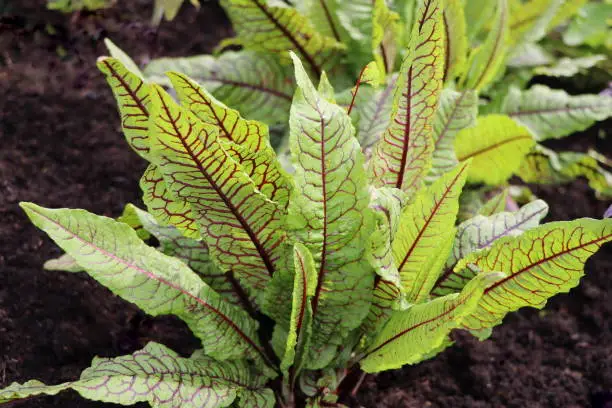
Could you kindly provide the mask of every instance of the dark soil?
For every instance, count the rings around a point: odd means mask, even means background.
[[[100,12],[69,16],[44,10],[44,0],[0,0],[0,88],[0,387],[34,378],[53,383],[74,379],[89,364],[93,356],[113,356],[134,351],[151,340],[159,341],[186,355],[198,345],[184,325],[173,318],[150,318],[84,275],[43,271],[42,262],[60,253],[54,244],[30,224],[16,204],[20,201],[33,201],[45,206],[81,208],[109,216],[118,216],[126,202],[140,203],[138,181],[145,164],[124,144],[112,95],[95,67],[96,57],[105,53],[101,40],[107,35],[141,62],[157,56],[184,55],[209,52],[219,39],[231,34],[225,16],[215,2],[205,2],[200,13],[187,6],[173,23],[163,23],[157,31],[149,26],[150,0],[118,1],[122,5]],[[430,362],[366,379],[354,406],[371,407],[603,407],[612,391],[612,301],[612,252],[608,245],[587,263],[587,275],[580,287],[555,298],[544,312],[523,310],[510,316],[488,341],[479,342],[466,335],[457,333],[457,345]],[[583,180],[568,186],[535,189],[551,206],[550,220],[575,218],[585,216],[600,217],[610,203],[598,202]],[[72,392],[53,397],[42,397],[13,404],[22,408],[63,407],[86,408],[112,406],[83,400]],[[573,137],[561,147],[610,149],[594,131]]]

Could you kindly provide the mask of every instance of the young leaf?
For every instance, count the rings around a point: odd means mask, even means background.
[[[458,210],[459,196],[468,174],[469,163],[465,163],[456,169],[440,178],[429,188],[422,190],[411,205],[404,210],[401,217],[399,228],[394,240],[392,249],[396,264],[400,274],[402,285],[407,294],[407,300],[412,303],[420,303],[428,296],[450,251],[455,232],[454,224]]]
[[[437,98],[442,85],[443,65],[443,39],[441,15],[441,7],[438,0],[426,0],[419,9],[407,57],[403,61],[395,91],[390,123],[374,150],[369,166],[370,180],[376,187],[385,186],[398,188],[412,195],[418,190],[431,165],[431,158],[433,151],[433,143],[431,133],[431,125],[437,106]]]
[[[178,106],[162,89],[155,85],[152,93],[151,134],[152,139],[151,150],[152,161],[157,165],[171,191],[181,200],[188,202],[197,218],[202,234],[216,263],[224,270],[233,271],[240,282],[247,286],[250,294],[257,293],[264,295],[260,290],[264,288],[283,253],[285,235],[282,229],[284,213],[277,205],[266,198],[218,142],[217,128],[199,121],[192,113]]]
[[[178,199],[174,193],[168,190],[166,183],[157,166],[150,164],[145,171],[140,180],[140,186],[143,193],[143,201],[149,211],[161,225],[168,226],[173,226],[180,230],[182,234],[189,238],[196,239],[200,239],[199,227],[196,221],[190,205],[188,202]]]
[[[222,143],[226,151],[241,165],[241,169],[251,178],[259,190],[270,199],[278,203],[281,207],[286,208],[288,201],[290,184],[287,176],[276,159],[276,155],[270,144],[267,126],[259,122],[243,119],[237,111],[229,108],[218,101],[194,81],[182,74],[176,73],[168,73],[169,77],[181,103],[201,120],[219,128],[219,140],[226,143]]]
[[[130,146],[142,157],[147,159],[149,151],[149,145],[148,124],[150,104],[150,85],[145,82],[135,74],[129,71],[119,60],[112,58],[99,58],[97,65],[100,70],[105,76],[113,92],[120,110],[123,131]]]
[[[246,49],[274,53],[278,53],[284,58],[287,51],[294,50],[305,62],[311,72],[319,76],[323,70],[328,68],[340,54],[344,47],[333,38],[327,37],[318,33],[307,18],[297,12],[297,10],[279,2],[274,2],[272,6],[265,0],[222,0],[221,4],[226,10],[231,20],[236,23],[235,28],[240,42]]]
[[[483,44],[473,50],[469,58],[468,67],[462,80],[462,87],[479,91],[487,87],[503,67],[504,55],[507,48],[508,20],[508,11],[507,0],[497,0],[497,9],[495,19],[487,38]],[[476,4],[481,4],[481,2],[471,0]]]
[[[402,36],[402,32],[400,22],[400,16],[395,12],[389,9],[385,0],[374,0],[374,6],[372,18],[373,22],[372,39],[372,47],[374,58],[380,71],[386,74],[394,71],[395,61],[399,46],[399,42]]]
[[[530,183],[550,184],[555,183],[567,183],[579,177],[585,177],[588,181],[590,187],[604,197],[612,197],[612,174],[603,169],[595,158],[586,154],[571,152],[566,152],[556,153],[537,144],[534,149],[527,155],[518,172],[524,181]]]
[[[272,391],[263,387],[261,378],[253,374],[245,362],[221,362],[202,355],[196,359],[181,358],[178,354],[160,344],[150,343],[134,354],[113,358],[94,358],[92,365],[83,372],[79,380],[56,385],[48,386],[36,380],[21,384],[15,383],[0,391],[0,403],[43,394],[54,395],[71,388],[87,399],[124,405],[130,405],[140,402],[149,402],[153,407],[166,408],[218,408],[230,406],[237,398],[241,398],[241,406],[249,406],[261,408],[273,408],[275,401]]]
[[[81,210],[60,209],[56,210],[46,209],[31,203],[21,203],[22,207],[35,225],[44,231],[96,280],[126,300],[135,303],[146,312],[152,315],[175,314],[185,321],[196,336],[200,338],[208,355],[217,359],[248,357],[254,358],[262,353],[256,338],[257,323],[239,309],[223,301],[218,294],[205,284],[183,262],[165,255],[146,245],[128,225]]]
[[[60,257],[46,261],[43,266],[44,269],[52,271],[59,271],[75,273],[85,271],[76,261],[73,257],[67,254],[60,255]]]
[[[295,169],[295,184],[290,201],[288,223],[294,237],[308,248],[314,257],[317,273],[317,286],[312,300],[313,318],[313,353],[307,363],[309,368],[325,366],[333,355],[321,356],[321,348],[332,348],[340,344],[349,331],[359,326],[369,308],[373,278],[373,274],[364,257],[366,239],[371,231],[371,214],[368,209],[369,195],[363,164],[363,157],[350,120],[344,109],[329,102],[316,91],[298,58],[293,55],[298,86],[291,111],[290,122],[290,139],[292,159]]]
[[[548,206],[543,200],[536,200],[524,206],[518,212],[503,212],[486,217],[479,215],[459,225],[451,254],[446,262],[443,274],[439,278],[432,292],[436,296],[443,296],[449,293],[458,292],[463,286],[453,285],[455,278],[453,271],[458,262],[472,253],[489,247],[497,240],[506,236],[517,236],[530,229],[537,227],[548,211]]]
[[[526,91],[521,91],[516,88],[511,88],[502,105],[502,112],[531,129],[537,141],[555,138],[561,138],[575,132],[583,130],[591,126],[594,122],[604,120],[612,116],[612,97],[603,95],[587,95],[571,96],[561,90],[553,90],[541,85],[536,85]]]
[[[464,279],[469,279],[474,273],[469,269],[474,267],[484,270],[501,270],[508,276],[485,290],[477,309],[462,323],[464,327],[471,330],[481,330],[497,326],[507,313],[526,306],[542,308],[550,297],[558,293],[567,292],[577,284],[584,273],[584,265],[587,259],[605,243],[612,240],[612,219],[598,220],[585,218],[572,221],[550,223],[528,231],[516,238],[506,237],[499,240],[488,250],[474,253],[460,262],[455,269]]]
[[[509,31],[509,41],[514,45],[535,43],[541,40],[547,33],[550,28],[553,20],[566,0],[532,0],[523,4],[518,3],[518,7],[514,8],[510,14]]]
[[[182,58],[165,58],[154,60],[145,67],[144,73],[150,81],[170,86],[170,82],[165,73],[169,71],[175,71],[180,72],[196,81],[224,103],[241,112],[243,116],[251,119],[264,121],[269,124],[286,123],[288,115],[294,88],[294,83],[289,71],[279,63],[278,59],[272,56],[249,51],[228,51],[217,57],[206,55]]]
[[[376,333],[385,322],[394,306],[403,306],[404,294],[400,276],[394,258],[391,245],[395,238],[400,223],[401,211],[407,200],[405,194],[397,189],[385,187],[373,190],[370,206],[374,211],[377,225],[369,240],[368,259],[377,274],[370,311],[363,324],[361,330],[365,336],[370,337]]]
[[[466,22],[463,5],[461,0],[446,0],[442,16],[443,16],[444,27],[445,61],[443,78],[445,82],[454,79],[464,72],[468,51],[468,41],[466,31]]]
[[[131,57],[108,38],[104,38],[104,43],[110,54],[112,58],[113,58],[120,62],[126,70],[137,76],[142,80],[145,81],[145,77],[139,67]]]
[[[484,2],[481,0],[466,0],[463,2],[464,6],[465,21],[470,23],[466,25],[467,33],[470,44],[478,37],[484,27],[488,26],[493,18],[498,2],[494,1],[488,1]]]
[[[312,307],[311,300],[314,295],[317,284],[317,278],[315,264],[310,252],[306,247],[301,244],[295,244],[293,254],[295,271],[289,332],[287,338],[285,352],[281,362],[281,370],[287,374],[290,367],[293,366],[292,377],[296,377],[304,363],[303,359],[308,351],[308,347],[312,333]]]
[[[478,99],[475,91],[467,90],[457,92],[450,89],[444,89],[440,95],[440,101],[434,118],[433,127],[434,150],[432,160],[432,166],[427,178],[429,182],[437,179],[445,173],[452,170],[458,163],[455,153],[455,138],[458,132],[475,124],[478,111]]]
[[[461,326],[464,319],[476,309],[486,287],[501,279],[503,275],[498,273],[481,274],[469,283],[460,294],[453,294],[424,303],[413,306],[405,311],[394,312],[390,319],[374,341],[368,348],[364,357],[360,362],[361,369],[369,373],[398,368],[406,364],[414,364],[421,361],[434,350],[438,349],[447,341],[447,337],[451,330]]]
[[[535,143],[528,129],[518,124],[508,117],[503,115],[488,115],[478,119],[477,124],[473,127],[460,131],[455,138],[455,151],[458,159],[461,163],[471,158],[472,162],[468,178],[468,182],[482,182],[492,185],[498,185],[506,181],[519,167],[524,157]]]

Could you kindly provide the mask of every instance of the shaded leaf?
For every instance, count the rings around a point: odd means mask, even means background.
[[[218,57],[206,55],[182,58],[165,58],[154,60],[145,67],[144,73],[149,80],[161,84],[170,86],[170,82],[165,73],[169,71],[181,72],[203,86],[217,98],[227,105],[237,110],[247,118],[264,121],[269,124],[286,123],[288,116],[294,85],[293,80],[288,69],[280,65],[278,59],[273,56],[249,51],[241,51],[237,52],[229,51]]]
[[[530,128],[538,141],[554,138],[560,138],[589,127],[596,121],[600,121],[612,116],[612,97],[603,95],[584,95],[572,96],[561,90],[553,90],[541,85],[536,85],[523,92],[516,88],[511,88],[502,105],[502,112],[521,123]]]

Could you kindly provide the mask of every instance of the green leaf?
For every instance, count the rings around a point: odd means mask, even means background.
[[[60,255],[60,257],[46,261],[43,266],[45,270],[55,271],[59,271],[75,273],[78,272],[83,272],[84,270],[76,261],[73,257],[67,254]]]
[[[597,159],[586,154],[573,152],[566,152],[556,153],[537,144],[534,149],[527,155],[518,172],[521,178],[526,182],[544,184],[551,184],[568,183],[579,177],[585,177],[588,181],[590,187],[604,197],[612,197],[612,174],[602,168],[598,163]]]
[[[288,69],[280,65],[278,59],[273,56],[249,51],[230,52],[223,53],[220,57],[205,55],[182,58],[165,58],[154,60],[144,69],[144,73],[150,81],[169,86],[170,82],[165,73],[170,70],[180,72],[196,81],[224,103],[239,111],[244,117],[262,121],[269,124],[286,123],[288,115],[294,88],[294,82]]]
[[[152,24],[156,26],[161,22],[162,17],[169,21],[173,20],[177,15],[182,5],[186,0],[154,0],[154,7],[152,20]],[[190,3],[198,8],[200,5],[198,0],[190,0]]]
[[[514,2],[513,5],[519,5],[511,10],[509,26],[510,31],[509,36],[509,41],[515,46],[518,44],[529,44],[539,42],[547,33],[555,17],[561,10],[566,0],[532,0],[525,3]]]
[[[489,216],[505,211],[509,194],[509,188],[504,188],[502,191],[496,194],[483,203],[482,207],[477,211],[478,215]]]
[[[173,192],[169,190],[158,167],[150,163],[140,180],[140,187],[143,192],[143,201],[149,211],[161,225],[168,226],[174,226],[184,235],[189,238],[196,239],[201,239],[200,231],[190,204],[187,202],[178,198]]]
[[[451,254],[446,262],[444,272],[437,281],[432,293],[436,296],[443,296],[447,294],[460,291],[464,283],[462,279],[457,280],[453,271],[458,262],[472,253],[488,248],[498,239],[508,236],[517,236],[530,229],[537,227],[548,211],[548,206],[543,200],[536,200],[524,206],[517,212],[503,212],[486,217],[479,215],[459,225]]]
[[[455,137],[455,151],[458,159],[461,163],[471,158],[472,162],[468,178],[468,182],[482,182],[492,185],[498,185],[506,181],[519,167],[523,159],[534,144],[531,134],[527,128],[518,124],[506,115],[489,115],[479,118],[475,126],[461,131]]]
[[[78,380],[57,385],[49,386],[35,380],[22,384],[15,383],[0,391],[0,403],[21,399],[43,394],[55,395],[62,391],[70,389],[77,391],[83,397],[91,400],[128,405],[140,402],[148,402],[155,408],[220,408],[230,406],[237,398],[241,398],[241,406],[274,408],[275,399],[272,391],[263,387],[261,376],[254,375],[245,362],[221,362],[202,355],[196,359],[181,358],[178,354],[160,344],[150,343],[146,346],[133,354],[114,358],[94,358],[91,367],[86,369]]]
[[[292,305],[289,330],[284,354],[280,366],[282,371],[287,375],[290,367],[293,366],[293,370],[291,374],[294,378],[298,375],[305,362],[303,360],[308,350],[312,333],[312,306],[311,301],[317,286],[317,273],[314,261],[311,253],[303,244],[295,243],[293,255],[295,272],[292,299]]]
[[[459,163],[455,154],[455,138],[458,132],[475,124],[478,111],[478,99],[475,91],[467,90],[457,92],[450,89],[444,89],[440,95],[440,100],[433,123],[433,128],[434,150],[432,160],[432,166],[427,178],[429,181],[433,181],[452,169]]]
[[[497,6],[496,15],[490,31],[484,43],[473,50],[469,58],[468,67],[462,79],[462,87],[478,91],[487,87],[503,67],[504,56],[507,49],[508,23],[508,11],[507,0],[497,0]],[[468,14],[467,21],[471,21]],[[473,2],[481,4],[478,0]]]
[[[213,262],[210,256],[208,246],[201,240],[196,240],[185,237],[178,229],[172,226],[164,226],[159,224],[152,215],[136,207],[129,204],[126,208],[131,208],[141,222],[142,226],[154,236],[158,240],[160,245],[159,250],[167,255],[178,259],[182,261],[192,269],[203,281],[229,302],[238,305],[244,306],[244,302],[242,289],[230,273],[225,273],[218,268]]]
[[[393,75],[383,89],[380,90],[368,89],[372,91],[366,96],[362,90],[359,96],[365,95],[356,105],[359,118],[357,136],[365,156],[370,158],[373,147],[379,140],[389,125],[393,101],[394,90],[397,82],[397,75]]]
[[[428,302],[415,305],[408,310],[395,312],[375,340],[368,348],[364,357],[360,362],[361,369],[369,373],[398,368],[406,364],[415,364],[428,357],[430,353],[447,343],[447,337],[451,330],[461,326],[464,319],[476,309],[479,301],[486,287],[501,279],[504,275],[497,273],[481,274],[470,282],[460,294],[451,294]]]
[[[375,148],[369,166],[370,181],[377,187],[385,186],[399,188],[412,196],[419,189],[430,168],[433,149],[433,142],[431,132],[431,124],[437,108],[438,96],[442,86],[443,64],[443,24],[441,18],[441,7],[438,0],[426,0],[419,9],[407,57],[403,61],[396,86],[390,124]]]
[[[204,122],[219,127],[219,140],[232,143],[222,143],[225,149],[236,162],[240,163],[242,171],[248,175],[262,193],[271,200],[277,202],[282,208],[286,208],[289,196],[290,184],[287,174],[282,170],[269,141],[268,127],[260,122],[242,119],[238,111],[229,108],[217,100],[194,81],[182,74],[176,73],[167,73],[182,105],[188,109]]]
[[[496,241],[489,250],[474,253],[460,262],[455,269],[464,279],[470,279],[474,272],[470,269],[476,267],[481,270],[498,270],[506,273],[506,277],[485,290],[477,309],[463,323],[463,327],[472,330],[481,330],[497,326],[507,313],[526,306],[542,308],[550,297],[558,293],[567,292],[577,284],[584,273],[584,263],[592,255],[605,243],[612,240],[612,219],[598,220],[584,218],[572,221],[550,223],[528,231],[517,237],[506,237]]]
[[[468,174],[469,163],[465,163],[453,171],[443,176],[430,187],[421,191],[417,196],[414,202],[403,211],[398,230],[394,240],[392,249],[396,264],[400,274],[402,285],[407,294],[407,300],[412,303],[419,303],[426,299],[437,278],[449,254],[455,234],[455,221],[459,206],[459,196]]]
[[[400,24],[400,15],[389,9],[385,0],[374,0],[374,6],[372,18],[372,47],[374,58],[378,66],[380,72],[389,73],[394,72],[395,60],[401,45],[399,42],[402,37],[402,27]]]
[[[494,16],[494,13],[498,4],[496,1],[468,0],[463,1],[464,7],[464,11],[466,23],[467,35],[471,45],[479,35],[484,27],[487,27]]]
[[[612,4],[608,0],[603,2],[590,2],[581,9],[575,19],[571,21],[567,29],[563,34],[563,39],[564,43],[570,46],[575,46],[583,44],[593,47],[603,46],[608,49],[612,49],[612,36],[610,33],[610,19],[612,15]]]
[[[324,36],[316,32],[310,21],[295,9],[280,2],[269,3],[265,0],[221,0],[221,4],[227,12],[231,21],[235,23],[234,27],[241,44],[249,50],[271,53],[278,53],[283,60],[287,55],[287,51],[294,50],[305,62],[311,72],[319,76],[323,70],[327,70],[340,55],[345,47],[333,38]]]
[[[449,81],[459,76],[464,72],[468,53],[468,42],[466,24],[466,20],[463,5],[461,0],[445,0],[443,15],[443,20],[445,28],[444,44],[445,46],[445,54],[444,82]]]
[[[118,59],[105,57],[99,59],[97,63],[98,68],[105,76],[112,90],[120,110],[122,127],[123,131],[130,146],[142,157],[148,159],[149,147],[148,123],[150,106],[150,85],[145,82],[135,74],[129,71]]]
[[[561,90],[553,90],[541,85],[536,85],[523,92],[516,88],[511,88],[502,105],[502,112],[531,129],[537,141],[555,138],[561,138],[578,131],[586,129],[596,122],[612,117],[612,97],[604,95],[584,95],[572,96]]]
[[[209,248],[211,255],[219,267],[225,271],[232,271],[251,294],[257,293],[263,297],[263,290],[276,268],[276,264],[282,257],[285,248],[283,244],[285,237],[282,227],[284,220],[284,211],[262,194],[238,163],[234,161],[218,142],[218,132],[217,128],[199,121],[191,112],[178,106],[162,89],[155,85],[152,93],[151,134],[153,141],[151,147],[152,160],[157,166],[169,188],[180,200],[189,203],[199,225],[202,236]]]
[[[369,337],[373,336],[385,322],[393,307],[402,307],[405,293],[392,251],[392,245],[399,227],[402,209],[407,201],[405,194],[397,189],[385,187],[373,190],[370,208],[374,211],[377,225],[369,240],[368,258],[377,275],[370,311],[362,327],[362,332]]]
[[[599,63],[607,60],[606,56],[601,54],[593,55],[575,58],[564,57],[560,59],[552,66],[541,67],[537,67],[533,70],[535,74],[555,77],[571,77],[585,72],[589,69],[594,67]]]
[[[121,63],[123,67],[133,74],[137,75],[141,80],[145,81],[144,75],[137,64],[133,60],[130,56],[115,44],[108,38],[104,38],[104,43],[112,57]]]
[[[184,320],[196,336],[200,338],[208,355],[217,359],[248,357],[254,358],[262,353],[256,338],[257,323],[241,310],[223,301],[220,296],[204,283],[183,262],[165,255],[146,245],[128,225],[81,210],[60,209],[56,210],[46,209],[31,203],[21,203],[22,207],[35,225],[44,231],[96,280],[127,301],[135,303],[150,315],[174,314]]]
[[[288,222],[293,237],[304,244],[314,256],[317,274],[317,287],[312,300],[313,316],[313,352],[307,362],[308,368],[324,367],[333,355],[321,356],[322,348],[330,349],[339,346],[350,330],[359,326],[369,309],[374,275],[367,263],[364,255],[366,242],[372,227],[372,214],[368,211],[369,195],[363,164],[364,159],[349,117],[343,108],[329,102],[316,91],[298,58],[292,54],[295,65],[296,79],[299,86],[292,105],[290,121],[290,142],[292,159],[295,169],[294,179],[295,185],[290,200]]]

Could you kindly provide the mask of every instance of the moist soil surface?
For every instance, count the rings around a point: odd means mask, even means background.
[[[0,281],[0,387],[34,378],[53,383],[75,379],[95,355],[107,357],[130,353],[154,339],[186,355],[199,345],[184,324],[171,317],[151,318],[84,275],[43,271],[42,262],[61,253],[44,234],[30,224],[18,206],[18,201],[32,201],[48,207],[82,208],[107,216],[118,216],[126,202],[140,204],[138,180],[146,164],[125,145],[114,100],[95,64],[96,57],[105,53],[102,40],[106,35],[131,54],[140,63],[159,56],[181,56],[210,52],[219,40],[232,34],[224,13],[215,2],[204,2],[200,11],[186,5],[176,19],[155,29],[148,25],[152,9],[148,0],[119,1],[120,5],[104,11],[67,15],[45,10],[43,0],[0,0]],[[552,300],[544,312],[527,308],[509,316],[488,341],[480,342],[463,333],[455,333],[456,345],[429,362],[367,378],[350,406],[379,407],[612,407],[612,248],[607,246],[589,260],[581,286]],[[600,218],[610,203],[598,201],[583,180],[562,187],[533,187],[536,194],[547,201],[551,208],[548,220],[563,220],[587,216]],[[8,405],[23,408],[63,407],[86,408],[114,406],[82,399],[75,393],[67,392],[58,396],[34,398]],[[598,135],[610,122],[556,144],[560,148],[612,150]]]

